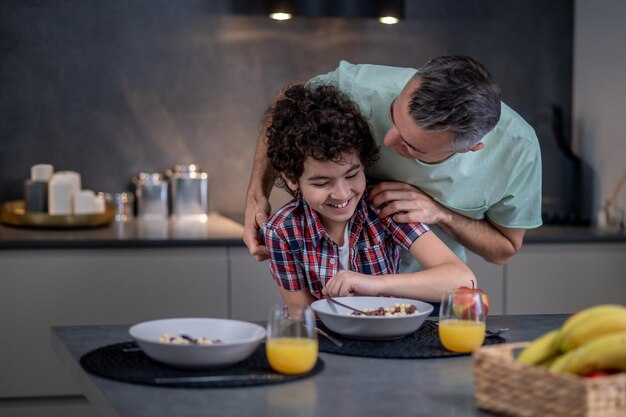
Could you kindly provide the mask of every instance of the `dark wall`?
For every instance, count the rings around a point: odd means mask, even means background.
[[[82,173],[84,188],[112,192],[129,189],[131,179],[138,171],[162,171],[178,163],[199,163],[211,176],[210,207],[225,212],[241,212],[262,113],[280,86],[334,69],[341,58],[354,62],[416,67],[438,54],[471,54],[486,64],[501,85],[504,100],[536,127],[543,145],[545,179],[544,193],[558,194],[562,201],[568,165],[555,150],[547,108],[553,103],[563,108],[567,127],[571,111],[573,3],[567,0],[441,1],[406,0],[407,19],[397,26],[385,26],[372,19],[298,18],[288,22],[275,22],[263,17],[227,15],[230,1],[110,0],[5,0],[0,3],[0,200],[22,198],[21,184],[34,163],[52,163],[58,170],[72,169]]]

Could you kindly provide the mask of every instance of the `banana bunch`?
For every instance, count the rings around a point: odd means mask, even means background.
[[[550,331],[530,343],[518,356],[517,361],[524,364],[544,366],[553,372],[562,373],[573,373],[584,375],[595,371],[610,370],[617,370],[626,371],[626,307],[614,304],[604,304],[585,309],[573,315],[566,320],[560,329]]]

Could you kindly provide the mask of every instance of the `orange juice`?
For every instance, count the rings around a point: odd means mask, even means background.
[[[271,338],[267,340],[266,349],[267,358],[272,368],[279,373],[288,374],[301,374],[310,371],[314,366],[317,360],[318,350],[318,344],[317,340],[300,338],[283,337],[285,338]]]
[[[439,322],[439,336],[442,343],[446,349],[456,352],[472,352],[482,345],[485,337],[486,326],[484,322],[479,322],[466,320],[448,319]]]

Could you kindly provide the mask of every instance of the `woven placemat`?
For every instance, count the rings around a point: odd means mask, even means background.
[[[140,350],[135,342],[125,342],[102,347],[89,352],[81,357],[80,363],[85,371],[102,377],[130,383],[160,386],[187,388],[224,388],[254,386],[289,382],[309,377],[322,371],[324,367],[323,361],[319,357],[315,366],[309,373],[301,375],[281,375],[272,370],[266,358],[265,349],[265,344],[261,344],[253,354],[245,360],[228,367],[197,370],[191,370],[171,367],[153,360]],[[180,378],[183,377],[209,377],[202,381],[184,382],[163,380],[169,378]],[[246,375],[253,375],[256,379],[246,379]]]
[[[427,319],[418,330],[413,333],[398,339],[376,341],[351,339],[334,333],[321,323],[318,326],[343,342],[343,346],[339,347],[323,337],[319,337],[319,348],[321,352],[343,355],[382,358],[436,358],[468,355],[471,353],[457,353],[446,350],[441,344],[438,334],[437,322]],[[502,343],[506,341],[503,337],[495,337],[485,338],[483,345],[489,345]]]

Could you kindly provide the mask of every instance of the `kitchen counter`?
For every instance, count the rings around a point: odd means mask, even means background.
[[[170,247],[209,246],[242,246],[243,226],[235,221],[216,212],[212,212],[203,220],[144,220],[136,219],[126,222],[113,222],[108,226],[84,229],[41,229],[16,227],[4,225],[0,225],[0,248],[12,249],[25,248],[45,248],[122,247]]]
[[[72,327],[53,327],[51,333],[53,350],[99,415],[114,417],[163,417],[214,415],[222,417],[237,416],[355,416],[359,415],[428,416],[494,416],[476,408],[473,396],[473,364],[470,356],[433,359],[379,359],[344,356],[320,353],[325,365],[323,372],[313,377],[296,382],[258,387],[226,389],[191,389],[155,387],[124,383],[93,376],[83,371],[79,364],[80,357],[91,350],[110,344],[129,341],[128,326],[76,326]],[[488,328],[508,327],[512,329],[504,335],[508,342],[527,341],[561,325],[567,315],[521,315],[517,316],[489,316]]]
[[[119,247],[170,247],[245,246],[242,239],[243,229],[243,216],[239,215],[226,216],[214,212],[209,214],[204,222],[188,220],[182,221],[167,220],[161,221],[142,221],[138,219],[127,222],[113,222],[108,226],[89,229],[50,230],[23,228],[0,225],[0,248],[12,249],[25,248],[41,249],[46,248]],[[528,230],[525,237],[525,244],[560,243],[603,243],[626,242],[626,232],[610,232],[590,227],[544,226],[539,228]]]
[[[531,243],[596,243],[626,242],[626,231],[610,231],[594,227],[578,226],[543,226],[538,228],[528,230],[525,235],[524,244]]]

